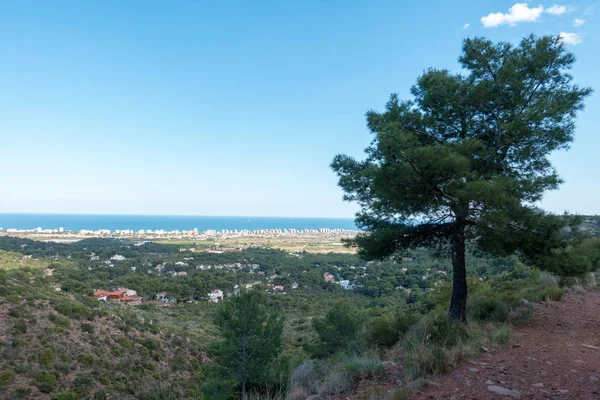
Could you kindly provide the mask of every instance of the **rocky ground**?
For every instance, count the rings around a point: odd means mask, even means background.
[[[516,330],[515,335],[508,346],[495,352],[484,353],[478,358],[458,367],[450,374],[432,379],[429,386],[409,397],[414,400],[435,399],[500,399],[504,398],[537,399],[600,399],[600,292],[591,292],[579,293],[571,290],[562,301],[536,305],[536,311],[527,322],[525,326]]]

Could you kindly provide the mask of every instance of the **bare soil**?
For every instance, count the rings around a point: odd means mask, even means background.
[[[600,399],[600,292],[591,292],[579,293],[570,290],[561,301],[536,304],[536,310],[524,326],[516,330],[513,338],[507,347],[494,352],[488,352],[458,367],[450,374],[432,378],[428,387],[410,396],[413,400],[434,399],[508,399],[512,398],[531,399]],[[497,386],[517,392],[511,392],[513,397],[490,392],[490,386]]]

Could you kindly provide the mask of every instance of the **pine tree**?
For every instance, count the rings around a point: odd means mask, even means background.
[[[214,344],[209,351],[209,354],[219,366],[225,369],[226,373],[236,381],[240,387],[242,399],[246,398],[249,383],[259,384],[266,376],[271,363],[278,355],[280,351],[283,320],[275,311],[268,308],[266,299],[263,294],[257,291],[248,291],[229,299],[219,306],[214,318],[214,323],[218,328],[222,340]]]
[[[402,101],[393,93],[383,112],[368,111],[366,124],[374,136],[372,144],[366,149],[366,160],[358,161],[346,155],[335,156],[332,166],[345,193],[345,200],[358,202],[361,207],[356,220],[358,226],[366,231],[353,240],[361,255],[371,259],[387,257],[407,248],[438,246],[440,242],[449,242],[453,269],[453,291],[449,313],[453,318],[466,322],[467,287],[464,243],[469,239],[482,250],[495,254],[517,253],[539,265],[551,254],[553,245],[560,246],[565,219],[545,213],[535,206],[545,191],[557,189],[561,180],[547,157],[554,151],[567,148],[573,140],[576,113],[583,108],[583,102],[592,90],[574,85],[568,72],[576,58],[566,50],[558,37],[547,36],[538,38],[532,35],[516,45],[503,42],[494,43],[483,38],[465,39],[459,60],[464,72],[452,73],[448,70],[428,69],[411,89],[412,100]]]

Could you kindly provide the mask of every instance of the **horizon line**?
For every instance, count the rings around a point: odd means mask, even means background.
[[[4,212],[0,211],[0,215],[56,215],[75,216],[79,215],[84,216],[142,216],[165,217],[200,217],[223,218],[263,218],[284,219],[282,218],[291,219],[350,219],[354,221],[355,217],[335,217],[313,216],[272,216],[250,215],[229,215],[185,214],[155,214],[145,213],[139,214],[117,213],[68,213],[60,212],[56,213],[50,212]]]

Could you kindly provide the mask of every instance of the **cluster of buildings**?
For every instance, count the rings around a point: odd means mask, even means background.
[[[169,231],[161,229],[151,230],[133,230],[129,229],[117,230],[112,231],[107,229],[69,231],[61,227],[57,229],[43,229],[41,226],[33,229],[20,229],[10,228],[4,231],[0,227],[0,233],[4,232],[8,234],[62,234],[70,236],[99,237],[161,238],[178,238],[185,237],[197,239],[240,237],[270,237],[277,236],[300,237],[353,237],[359,232],[354,230],[324,228],[318,229],[288,229],[232,230],[228,229],[220,230],[207,230],[202,232],[195,228],[192,230],[171,230]]]
[[[137,293],[135,290],[124,288],[119,288],[113,291],[102,290],[98,290],[94,292],[93,297],[100,301],[107,301],[107,300],[120,302],[121,304],[130,305],[139,305],[143,302],[143,297],[137,295]]]

